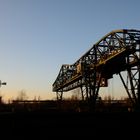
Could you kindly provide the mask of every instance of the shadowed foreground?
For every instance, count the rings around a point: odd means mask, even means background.
[[[64,112],[17,112],[13,113],[1,113],[0,117],[1,125],[1,136],[4,135],[4,137],[17,138],[21,138],[25,139],[30,138],[46,138],[44,139],[51,138],[56,138],[57,136],[57,139],[64,138],[75,138],[73,137],[81,138],[85,138],[96,137],[100,138],[105,137],[103,138],[108,138],[115,137],[113,138],[128,137],[134,137],[138,136],[139,132],[138,134],[140,123],[140,114],[135,112],[128,113],[84,113]]]

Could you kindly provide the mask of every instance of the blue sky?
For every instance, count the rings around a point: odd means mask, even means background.
[[[5,100],[16,98],[21,90],[25,90],[28,97],[32,99],[36,96],[40,96],[41,99],[50,99],[55,98],[55,93],[52,92],[52,85],[58,74],[60,68],[62,64],[72,64],[85,53],[101,38],[110,31],[118,29],[140,29],[140,18],[139,16],[140,10],[139,6],[140,2],[139,0],[91,0],[0,0],[0,70],[0,80],[7,82],[7,86],[1,86],[0,93]],[[113,78],[113,87],[104,89],[105,94],[106,93],[111,90],[115,96],[116,92],[118,96],[123,96],[119,83],[119,78],[115,80]]]

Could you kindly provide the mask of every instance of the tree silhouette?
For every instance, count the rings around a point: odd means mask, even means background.
[[[24,101],[22,100],[27,100],[28,98],[28,97],[25,90],[21,90],[18,95],[16,99],[17,100]]]

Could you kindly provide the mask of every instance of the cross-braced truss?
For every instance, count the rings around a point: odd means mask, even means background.
[[[118,74],[133,105],[137,105],[137,107],[140,103],[140,31],[131,29],[131,30],[124,29],[122,30],[115,30],[109,33],[102,38],[95,44],[92,47],[89,51],[88,51],[79,59],[73,64],[69,65],[70,64],[64,64],[61,68],[59,73],[54,83],[53,84],[53,91],[57,93],[57,98],[63,99],[62,98],[63,92],[69,91],[76,88],[80,87],[82,95],[83,95],[83,99],[87,99],[91,101],[93,103],[95,103],[96,99],[97,99],[100,87],[107,87],[108,85],[108,79],[113,78],[113,74]],[[121,73],[124,71],[128,72],[127,73],[127,79],[125,76],[125,79]]]

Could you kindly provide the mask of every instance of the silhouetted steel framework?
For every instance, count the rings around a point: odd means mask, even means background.
[[[115,30],[109,33],[102,38],[95,44],[94,44],[90,50],[85,53],[82,57],[73,64],[72,65],[66,64],[62,65],[62,66],[58,75],[54,83],[53,84],[53,91],[57,93],[57,99],[62,99],[63,92],[69,91],[76,88],[80,87],[83,99],[87,99],[91,101],[94,105],[98,96],[99,91],[100,87],[107,87],[108,85],[108,79],[113,78],[113,74],[118,74],[133,105],[138,107],[140,103],[140,31],[138,30],[128,29],[123,29],[121,30]],[[124,77],[121,73],[126,70],[127,76]]]

